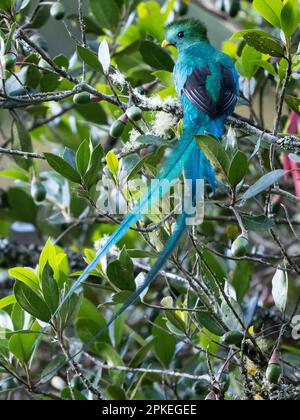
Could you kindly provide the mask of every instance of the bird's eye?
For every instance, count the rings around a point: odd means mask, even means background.
[[[177,36],[179,38],[183,38],[184,36],[184,31],[183,33],[182,31],[178,33]]]

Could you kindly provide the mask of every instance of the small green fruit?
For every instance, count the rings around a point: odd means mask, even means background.
[[[16,58],[15,54],[11,53],[7,53],[9,54],[4,55],[2,62],[2,66],[3,65],[5,69],[10,70],[11,70],[15,67],[17,59]]]
[[[174,6],[174,9],[176,13],[180,16],[184,16],[188,13],[189,9],[188,3],[182,0],[179,0],[178,2],[177,0]]]
[[[125,124],[125,123],[120,120],[116,120],[112,125],[110,129],[110,133],[111,137],[116,138],[114,139],[121,137],[124,131],[126,125]]]
[[[277,385],[281,377],[282,373],[282,368],[280,364],[275,364],[271,363],[268,367],[266,373],[266,378],[270,384],[272,384]]]
[[[239,331],[230,331],[222,337],[222,343],[228,346],[234,346],[232,345],[239,346],[240,346],[244,338],[244,335]]]
[[[32,196],[36,202],[42,202],[45,200],[47,193],[45,186],[42,183],[38,182],[34,182],[31,187],[31,194]]]
[[[82,93],[75,94],[73,98],[73,103],[77,105],[86,105],[90,103],[91,102],[90,95],[88,92],[80,92]]]
[[[223,372],[220,379],[220,383],[222,386],[225,393],[229,390],[230,384],[230,375],[228,373],[224,372]]]
[[[248,239],[242,236],[239,236],[234,242],[231,249],[233,257],[242,257],[246,255],[249,245]]]
[[[62,20],[65,16],[65,8],[63,4],[59,2],[57,2],[53,4],[50,10],[50,12],[51,16],[57,20]]]
[[[133,106],[126,111],[126,115],[127,115],[129,119],[136,122],[141,120],[143,116],[143,112],[142,111],[139,107]]]

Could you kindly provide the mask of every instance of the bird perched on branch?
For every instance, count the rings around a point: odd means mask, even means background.
[[[196,144],[195,135],[208,134],[219,138],[223,135],[225,122],[228,116],[232,114],[239,96],[238,77],[233,62],[230,57],[215,49],[209,42],[205,26],[197,20],[189,20],[176,21],[168,25],[165,30],[166,38],[162,45],[164,47],[173,46],[178,49],[178,60],[174,69],[174,82],[183,107],[183,132],[176,148],[165,163],[156,183],[151,185],[146,193],[127,217],[97,254],[94,260],[85,270],[72,287],[63,300],[56,312],[55,316],[65,302],[88,276],[98,263],[110,250],[145,213],[154,204],[167,193],[165,180],[172,181],[180,177],[184,170],[186,179],[192,180],[192,197],[195,198],[195,186],[198,179],[207,180],[214,190],[217,184],[213,168]],[[152,269],[146,277],[145,281],[132,295],[124,305],[107,324],[107,328],[132,304],[136,301],[141,294],[151,283],[156,277],[169,256],[170,256],[183,233],[187,228],[187,215],[185,211],[177,217],[176,229],[166,244]],[[98,333],[97,338],[102,334],[103,330]]]

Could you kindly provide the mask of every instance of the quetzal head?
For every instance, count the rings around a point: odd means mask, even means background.
[[[179,50],[183,50],[191,45],[196,42],[207,41],[207,30],[204,24],[199,21],[195,19],[187,19],[173,22],[167,25],[165,29],[165,39],[162,44],[163,47],[173,46],[179,49]]]

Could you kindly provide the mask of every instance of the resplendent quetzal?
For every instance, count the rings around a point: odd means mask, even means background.
[[[203,179],[207,180],[214,190],[216,186],[216,179],[213,169],[208,161],[196,144],[194,135],[209,134],[219,138],[223,135],[226,119],[233,112],[239,96],[238,77],[233,62],[230,57],[217,50],[209,43],[205,26],[197,20],[189,19],[171,23],[166,28],[166,39],[163,43],[162,47],[173,46],[177,47],[179,55],[174,70],[174,82],[183,107],[183,132],[176,149],[172,152],[165,164],[156,184],[151,186],[145,195],[117,229],[97,255],[95,259],[85,270],[72,287],[57,310],[56,315],[64,303],[83,281],[87,279],[90,273],[115,244],[119,242],[126,233],[145,213],[150,207],[149,203],[154,203],[167,193],[163,180],[171,181],[179,178],[184,169],[186,179],[192,180]],[[106,329],[132,304],[137,300],[140,295],[151,283],[156,277],[164,264],[173,251],[186,227],[187,214],[183,212],[177,219],[176,228],[173,234],[166,244],[153,267],[146,277],[144,284],[137,288],[130,298],[108,323]],[[97,338],[101,335],[103,331],[99,331]]]

